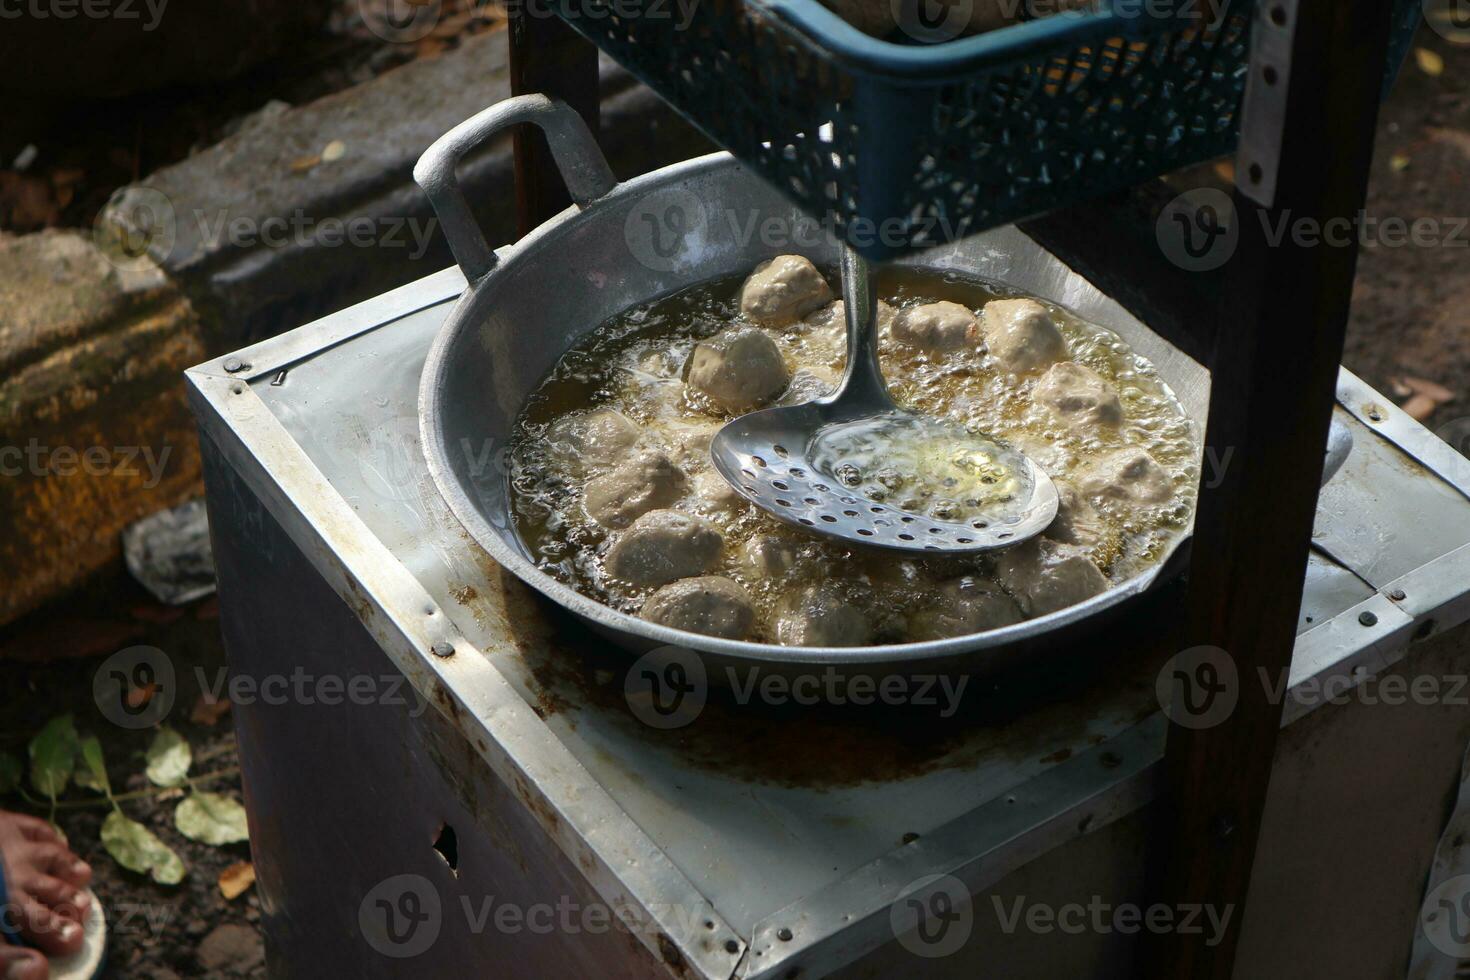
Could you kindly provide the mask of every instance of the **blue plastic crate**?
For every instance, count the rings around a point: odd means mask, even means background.
[[[552,0],[563,19],[635,74],[703,131],[872,258],[881,259],[1061,207],[1230,152],[1236,147],[1256,0],[1225,0],[1207,23],[1193,15],[1211,8],[1197,0],[1177,0],[1174,16],[1143,15],[1137,2],[1035,19],[977,36],[928,45],[890,43],[865,35],[813,0],[700,0],[684,8],[675,0]],[[1418,0],[1397,0],[1389,65],[1400,65],[1419,17]]]

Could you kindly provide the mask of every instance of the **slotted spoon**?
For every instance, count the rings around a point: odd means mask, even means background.
[[[721,428],[711,443],[711,456],[717,470],[741,496],[785,522],[848,543],[905,552],[975,553],[1012,546],[1040,533],[1054,520],[1059,503],[1050,477],[1021,451],[959,425],[897,408],[889,394],[878,360],[877,310],[866,261],[848,248],[842,255],[842,284],[847,330],[847,366],[837,392],[805,404],[764,409],[734,419]],[[852,443],[859,433],[869,446],[920,438],[929,446],[953,447],[953,453],[978,454],[990,468],[1014,477],[1013,492],[954,519],[892,505],[868,472],[831,463],[832,447]],[[928,496],[945,495],[946,486],[934,486]],[[902,474],[905,481],[922,480],[925,474]]]

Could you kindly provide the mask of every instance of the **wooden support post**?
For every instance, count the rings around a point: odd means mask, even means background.
[[[509,62],[512,95],[539,93],[563,99],[582,116],[595,136],[599,130],[600,101],[597,48],[552,13],[549,4],[531,1],[514,5],[509,22]],[[523,236],[571,203],[542,134],[534,126],[524,125],[516,127],[513,147],[516,179],[518,236]]]
[[[1175,707],[1166,754],[1165,835],[1156,854],[1156,877],[1171,905],[1208,904],[1231,912],[1225,939],[1211,948],[1208,934],[1168,934],[1155,947],[1154,976],[1200,980],[1232,976],[1283,705],[1272,697],[1289,670],[1358,248],[1358,217],[1365,197],[1388,34],[1388,0],[1299,0],[1283,118],[1247,120],[1247,124],[1280,125],[1281,142],[1273,205],[1264,208],[1235,193],[1239,245],[1226,267],[1210,363],[1213,387],[1206,437],[1208,457],[1225,463],[1216,486],[1201,491],[1193,541],[1183,646],[1208,645],[1225,650],[1235,678],[1208,659],[1181,662],[1199,709],[1209,690],[1235,702],[1233,710],[1198,729],[1178,722],[1189,707]],[[1285,24],[1293,4],[1260,0],[1261,16]],[[1287,85],[1284,75],[1253,63],[1252,70]],[[1252,181],[1248,160],[1237,183]],[[1275,136],[1257,132],[1271,146]]]

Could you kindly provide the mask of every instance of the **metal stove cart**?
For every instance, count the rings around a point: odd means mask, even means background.
[[[757,710],[714,695],[694,724],[661,732],[636,718],[621,684],[630,659],[543,602],[477,547],[429,477],[420,446],[417,389],[430,344],[468,283],[454,268],[256,346],[188,373],[201,428],[227,647],[237,674],[333,679],[330,696],[238,705],[236,715],[272,971],[283,976],[493,975],[874,976],[915,969],[938,976],[1393,976],[1451,976],[1457,949],[1441,924],[1418,925],[1467,869],[1456,800],[1470,719],[1451,689],[1465,668],[1470,579],[1470,464],[1338,366],[1354,259],[1352,249],[1268,247],[1256,217],[1351,215],[1361,200],[1388,37],[1386,4],[1306,1],[1235,8],[1256,31],[1245,89],[1237,254],[1219,273],[1196,278],[1160,262],[1123,203],[1022,196],[963,228],[969,244],[1044,274],[1026,288],[1070,305],[1082,298],[1210,369],[1207,450],[1236,460],[1201,490],[1189,576],[1090,633],[1091,661],[1063,677],[1004,674],[942,724],[898,714]],[[1245,35],[1138,34],[1130,24],[1077,20],[1017,27],[1031,62],[1002,59],[984,37],[946,70],[979,77],[1007,109],[1089,88],[1079,78],[1169,77],[1163,52],[1246,42]],[[866,45],[831,44],[814,71],[830,131],[810,155],[811,117],[795,139],[761,139],[741,156],[770,176],[791,146],[810,176],[833,160],[843,221],[926,212],[871,191],[885,167],[829,145],[887,99],[881,86],[840,84]],[[1206,728],[1159,710],[1160,667],[1174,652],[1206,646],[1227,649],[1243,681],[1228,717]],[[575,44],[526,45],[557,33],[557,21],[516,22],[519,84],[543,87],[554,63],[574,106],[589,104]],[[431,188],[472,288],[495,261],[440,188]],[[750,8],[813,43],[844,36],[807,0]],[[557,199],[538,143],[521,141],[523,225]],[[1215,909],[1215,928],[1145,928],[1118,909]],[[1318,497],[1321,453],[1333,416],[1353,437],[1352,453]],[[977,84],[946,77],[920,98],[935,113]],[[1438,696],[1388,697],[1391,679],[1439,680]],[[1139,182],[1183,159],[1161,154],[1128,176]],[[712,45],[733,11],[720,3],[701,37]],[[1042,211],[1041,200],[1068,207],[1014,227],[992,225]],[[927,243],[914,221],[894,253]],[[661,87],[718,138],[719,125]],[[1079,930],[1073,910],[1112,909]],[[1073,106],[1077,127],[1109,101]],[[703,65],[728,85],[740,77],[732,66]],[[507,267],[535,240],[494,253]],[[1122,184],[1076,182],[1090,196]],[[806,186],[778,187],[807,207]]]

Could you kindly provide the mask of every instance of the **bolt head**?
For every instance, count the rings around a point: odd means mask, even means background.
[[[433,644],[431,648],[431,652],[438,657],[448,657],[454,654],[455,649],[452,643],[445,641],[441,641]]]
[[[229,373],[235,373],[241,371],[246,366],[242,359],[237,356],[230,356],[225,360],[223,365],[225,370]]]
[[[1402,589],[1395,588],[1388,593],[1389,598],[1394,601],[1403,601],[1406,597],[1406,592]]]
[[[1365,610],[1359,614],[1358,620],[1360,624],[1366,627],[1375,626],[1378,622],[1378,618],[1373,612]]]

